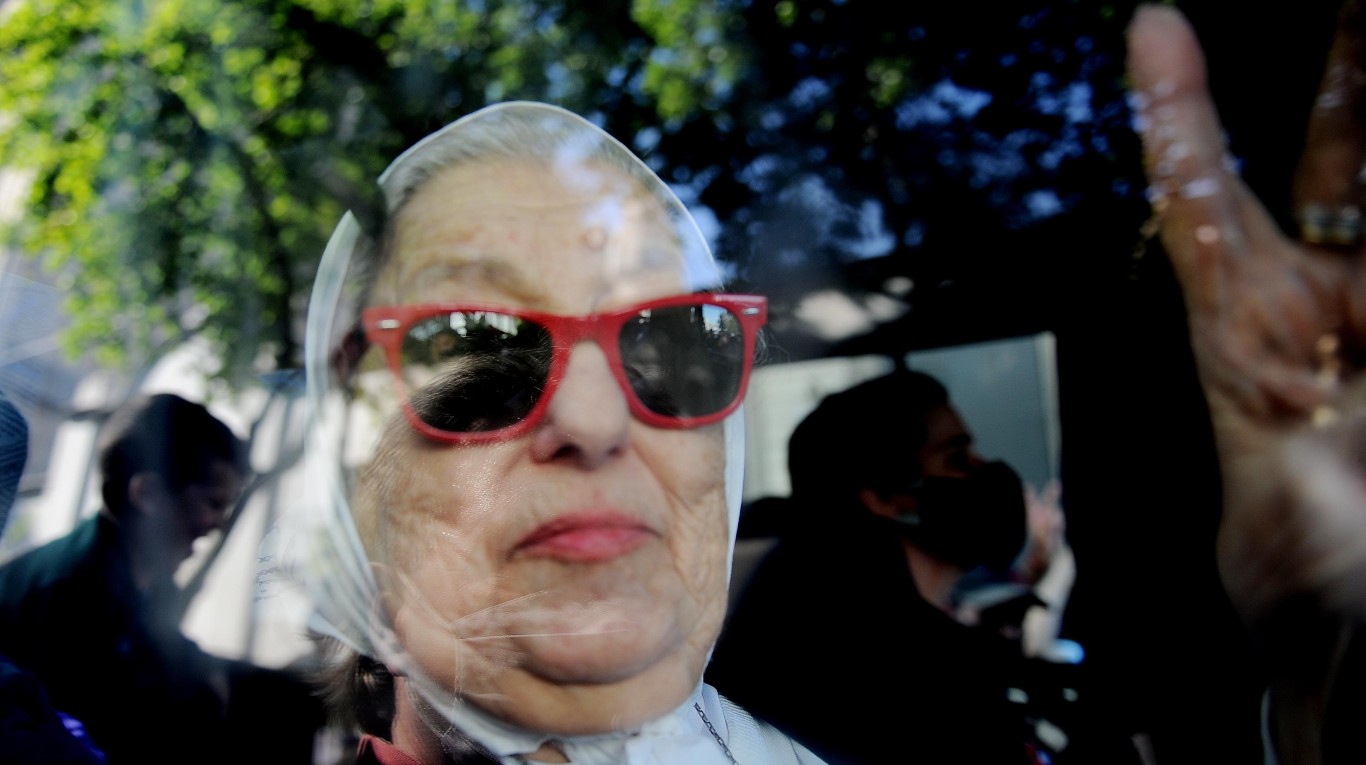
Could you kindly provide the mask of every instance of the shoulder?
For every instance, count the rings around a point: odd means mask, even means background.
[[[773,765],[825,765],[824,761],[804,746],[770,724],[756,718],[723,696],[717,696],[727,725],[729,743],[737,761],[744,763],[767,763]]]
[[[91,518],[80,523],[68,534],[29,550],[4,563],[0,568],[0,591],[10,596],[39,588],[49,587],[60,581],[76,576],[89,565],[89,559],[100,535],[99,518]]]
[[[100,561],[97,523],[92,519],[80,524],[69,534],[30,550],[0,566],[0,625],[21,621],[32,624],[45,623],[54,628],[60,628],[49,619],[83,619],[87,626],[106,626],[98,622],[114,608],[114,596],[123,579]],[[37,629],[24,638],[17,635],[0,635],[0,643],[13,648],[15,640],[47,640]]]

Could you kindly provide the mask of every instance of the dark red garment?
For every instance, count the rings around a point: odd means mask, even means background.
[[[392,744],[378,737],[367,734],[360,739],[355,765],[423,765],[420,761],[403,752]]]
[[[425,765],[421,761],[400,749],[385,739],[369,734],[364,734],[359,742],[356,761],[352,765]],[[500,760],[469,740],[459,737],[455,731],[447,731],[455,735],[442,741],[447,751],[441,765],[499,765]]]

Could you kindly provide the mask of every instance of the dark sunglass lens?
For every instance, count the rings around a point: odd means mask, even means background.
[[[623,365],[636,395],[646,407],[657,414],[674,417],[698,417],[714,414],[726,408],[738,397],[745,364],[744,334],[738,318],[725,307],[706,304],[647,309],[625,323],[619,341]]]
[[[409,328],[402,345],[403,373],[413,407],[422,421],[441,431],[456,433],[488,432],[513,425],[525,418],[536,404],[548,378],[553,354],[549,332],[538,324],[507,314],[477,311],[458,311],[421,320]]]

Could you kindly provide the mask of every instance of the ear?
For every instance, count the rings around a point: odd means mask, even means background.
[[[138,513],[149,514],[153,509],[166,495],[166,489],[164,481],[158,474],[148,471],[141,471],[130,477],[127,491],[129,503]]]
[[[882,517],[891,519],[904,516],[913,513],[915,509],[915,499],[906,494],[896,494],[884,496],[870,487],[863,487],[858,494],[862,505],[872,514]]]

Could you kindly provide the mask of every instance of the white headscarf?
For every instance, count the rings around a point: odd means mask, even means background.
[[[404,653],[383,611],[379,590],[351,513],[347,445],[347,420],[335,360],[367,295],[374,268],[361,249],[369,245],[356,215],[348,212],[337,226],[323,256],[308,310],[306,345],[308,399],[311,416],[308,463],[319,496],[287,513],[281,524],[274,563],[302,583],[315,606],[314,627],[359,652],[387,663],[405,661]],[[493,105],[462,118],[423,139],[396,159],[379,179],[390,215],[435,173],[453,164],[482,159],[533,155],[567,161],[605,161],[636,179],[662,204],[682,246],[685,281],[688,290],[716,288],[722,275],[695,221],[677,197],[637,156],[593,123],[558,107],[528,101]],[[725,725],[713,691],[703,688],[699,677],[697,688],[677,710],[635,732],[574,738],[554,737],[575,763],[643,762],[726,762],[725,755],[695,709],[697,703],[723,736]],[[420,706],[433,726],[452,724],[497,754],[507,756],[535,750],[548,736],[514,727],[455,698],[452,693],[418,673],[408,678],[426,703]],[[744,461],[743,412],[739,409],[725,421],[726,489],[731,557],[738,524]]]

